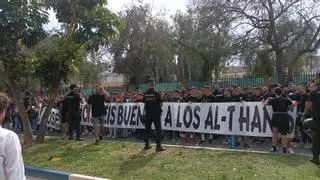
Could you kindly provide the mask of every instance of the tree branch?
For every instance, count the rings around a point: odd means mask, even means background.
[[[281,6],[282,4],[281,10],[275,17],[274,19],[276,20],[282,15],[286,12],[287,12],[288,9],[300,1],[301,0],[296,0],[286,6],[281,3]],[[286,3],[284,4],[287,4],[287,0]],[[280,1],[281,2],[281,0],[277,0]]]

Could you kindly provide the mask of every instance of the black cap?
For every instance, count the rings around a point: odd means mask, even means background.
[[[71,84],[70,87],[71,90],[75,89],[76,87],[77,89],[77,85],[75,84]]]

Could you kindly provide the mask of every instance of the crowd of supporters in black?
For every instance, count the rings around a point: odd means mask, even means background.
[[[236,87],[222,88],[218,86],[207,86],[200,88],[196,88],[192,87],[188,89],[184,88],[172,91],[160,90],[160,92],[163,102],[212,102],[216,103],[229,102],[262,102],[271,97],[275,97],[274,92],[275,88],[278,87],[282,88],[282,96],[297,102],[298,117],[296,122],[297,126],[294,139],[291,141],[302,142],[308,149],[311,140],[300,131],[299,126],[301,126],[300,119],[305,112],[305,103],[308,99],[309,93],[316,85],[311,81],[305,82],[307,83],[297,85],[295,84],[281,85],[277,84],[273,84],[268,87],[246,88]],[[26,97],[24,99],[24,105],[28,115],[32,129],[34,133],[38,131],[40,112],[41,114],[41,109],[45,107],[47,103],[47,98],[38,96],[34,98],[30,93],[26,93]],[[130,92],[110,93],[110,97],[109,102],[127,103],[134,102],[141,102],[143,98],[143,91],[128,91]],[[7,113],[6,121],[2,125],[12,129],[17,133],[22,131],[23,129],[20,116],[14,102],[13,102]],[[110,138],[122,138],[135,137],[142,138],[140,134],[141,130],[108,128],[110,129],[106,129],[105,134]],[[178,140],[182,137],[185,137],[178,132],[164,132],[163,134],[164,138]],[[252,142],[261,143],[268,139],[264,138],[250,138],[250,140],[246,140],[243,144],[239,143],[237,144],[245,147],[249,147]],[[217,135],[209,136],[208,143],[214,143],[215,139],[223,138],[225,143],[229,143],[230,141],[229,137]],[[197,142],[206,143],[206,139],[199,135],[195,135],[198,140]],[[63,98],[63,96],[59,96],[56,101],[56,108],[59,108],[59,103]],[[87,101],[89,95],[85,94],[81,94],[83,102]],[[87,135],[88,129],[82,128],[83,135]]]

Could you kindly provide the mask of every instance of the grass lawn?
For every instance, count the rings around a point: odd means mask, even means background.
[[[288,155],[276,155],[232,152],[175,148],[167,148],[167,151],[160,153],[155,153],[154,148],[147,152],[142,150],[143,146],[138,144],[118,142],[106,142],[99,145],[93,145],[93,141],[84,141],[80,142],[68,141],[64,141],[56,139],[48,139],[44,145],[35,145],[24,152],[25,164],[39,167],[50,168],[75,173],[108,178],[113,179],[157,179],[161,180],[166,179],[172,179],[176,180],[181,179],[193,179],[234,180],[241,179],[245,180],[254,179],[252,180],[290,179],[305,180],[320,179],[320,168],[315,166],[308,161],[308,157]],[[57,161],[53,161],[52,158],[57,156],[62,158]]]

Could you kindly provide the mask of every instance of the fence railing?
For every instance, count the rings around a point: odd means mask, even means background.
[[[225,88],[233,86],[239,86],[245,88],[261,87],[264,86],[264,77],[260,76],[240,76],[234,75],[236,76],[232,76],[219,78],[217,84],[221,87]],[[292,80],[293,78],[292,83],[299,85],[305,83],[310,80],[312,80],[314,76],[315,78],[316,73],[302,73],[304,74],[293,75]],[[183,83],[179,82],[177,83],[160,83],[156,84],[156,88],[158,91],[167,90],[176,90],[181,88]],[[217,83],[213,83],[194,81],[196,82],[192,82],[188,83],[188,87],[193,87],[200,88],[205,86],[206,85],[210,85],[215,84]],[[139,89],[143,91],[147,89],[147,84],[134,85],[130,84],[128,87],[129,90],[135,90]],[[273,83],[278,83],[278,76],[274,76],[270,78],[270,82]]]

